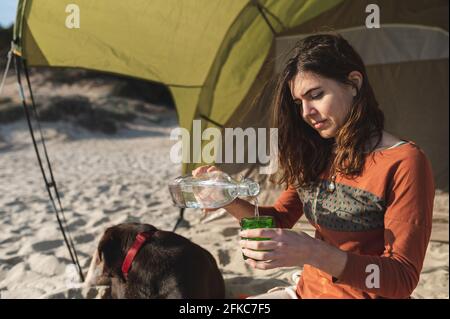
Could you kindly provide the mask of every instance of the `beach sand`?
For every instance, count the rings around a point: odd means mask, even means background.
[[[112,136],[87,131],[66,123],[44,123],[48,149],[65,210],[70,233],[75,243],[83,270],[87,270],[99,237],[108,226],[127,221],[136,221],[152,224],[164,230],[172,230],[179,213],[172,205],[166,184],[180,174],[181,167],[169,161],[169,151],[174,142],[169,139],[170,130],[176,126],[176,117],[173,113],[171,118],[160,125],[148,126],[135,125]],[[25,122],[21,121],[1,126],[0,133],[3,143],[0,149],[0,267],[0,292],[2,298],[39,298],[68,287],[72,283],[73,269],[46,192]],[[236,220],[220,210],[205,216],[198,210],[190,209],[185,212],[186,222],[176,231],[210,251],[216,259],[225,279],[228,298],[236,298],[248,295],[262,293],[273,287],[294,284],[292,276],[299,270],[293,267],[266,271],[249,269],[243,261],[238,244],[238,224]],[[417,298],[448,298],[448,193],[437,191],[432,241],[429,246],[420,282],[413,296]],[[295,228],[313,235],[312,228],[303,217]]]

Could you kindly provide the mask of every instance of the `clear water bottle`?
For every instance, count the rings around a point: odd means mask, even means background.
[[[190,175],[176,178],[173,182],[169,184],[169,190],[175,206],[183,208],[219,208],[227,205],[232,202],[235,198],[240,197],[257,196],[260,190],[259,184],[249,179],[244,179],[238,182],[233,179],[226,173],[219,171],[213,171],[194,177]]]

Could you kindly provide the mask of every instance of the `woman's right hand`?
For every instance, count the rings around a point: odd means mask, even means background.
[[[199,176],[203,174],[215,171],[220,171],[218,168],[212,165],[205,165],[197,168],[192,171],[192,176],[194,177]],[[216,209],[202,209],[203,213],[207,214],[208,212],[212,212],[217,210],[219,208],[214,208]]]
[[[218,168],[212,165],[205,165],[197,168],[192,171],[192,176],[195,177],[209,172],[216,171],[220,171]]]
[[[246,201],[236,198],[235,200],[226,206],[223,207],[227,212],[238,220],[242,219],[244,217],[249,217],[254,216],[254,212],[255,206]],[[191,172],[193,177],[199,176],[206,173],[216,171],[221,171],[216,167],[212,165],[206,165],[197,168]],[[205,215],[210,212],[216,211],[218,208],[214,209],[201,209]]]

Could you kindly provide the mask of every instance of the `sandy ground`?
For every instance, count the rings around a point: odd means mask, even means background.
[[[172,120],[152,127],[136,125],[113,136],[91,133],[64,123],[44,124],[48,147],[56,178],[61,194],[71,235],[76,245],[82,267],[87,271],[97,239],[108,226],[127,221],[150,223],[162,229],[171,230],[176,222],[178,210],[172,206],[166,183],[179,175],[181,168],[169,161],[169,151],[174,142],[169,139],[170,130],[176,126],[176,118],[174,113]],[[19,122],[0,126],[0,298],[38,298],[66,287],[70,282],[70,260],[60,233],[46,193],[25,122]],[[261,293],[273,287],[293,284],[292,275],[298,270],[293,268],[265,271],[249,269],[243,261],[238,245],[238,224],[234,219],[219,211],[205,218],[199,210],[187,210],[186,215],[187,222],[177,231],[207,249],[214,255],[226,280],[227,297],[238,297],[243,294]],[[448,193],[438,191],[436,196],[433,237],[429,247],[420,283],[413,295],[417,298],[448,298]],[[302,219],[295,227],[312,235],[312,228]]]

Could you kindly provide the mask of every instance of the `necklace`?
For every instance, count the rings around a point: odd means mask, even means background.
[[[335,191],[336,187],[335,182],[336,178],[336,174],[333,174],[331,177],[331,181],[329,185],[328,186],[328,191],[329,193],[333,193]]]
[[[334,160],[333,160],[332,164],[330,168],[329,174],[331,175],[331,180],[327,188],[327,190],[329,193],[333,193],[335,191],[336,187],[335,181],[336,181],[337,172],[336,172]]]

